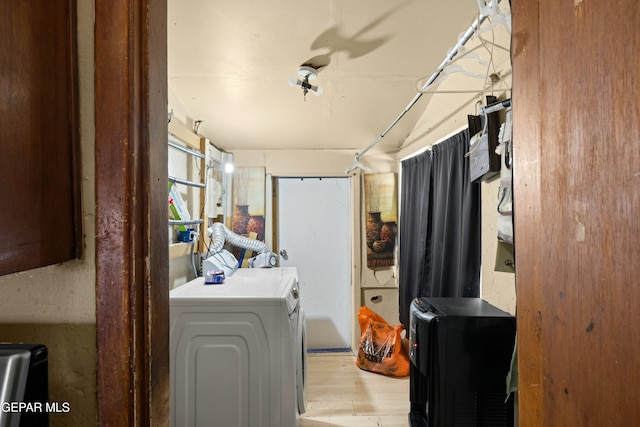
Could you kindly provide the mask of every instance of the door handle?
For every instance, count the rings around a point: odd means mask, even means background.
[[[286,250],[285,249],[281,249],[279,253],[282,257],[284,260],[288,260],[288,255]]]

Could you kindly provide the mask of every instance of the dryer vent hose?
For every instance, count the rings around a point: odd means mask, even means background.
[[[212,243],[211,250],[212,253],[218,253],[223,247],[226,240],[233,245],[259,253],[269,252],[269,248],[264,242],[239,235],[231,231],[223,223],[217,222],[210,227],[210,231]]]

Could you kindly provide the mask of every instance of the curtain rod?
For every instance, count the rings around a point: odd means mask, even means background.
[[[511,100],[510,98],[505,100],[494,103],[482,108],[480,112],[482,114],[488,114],[508,108],[511,106]]]
[[[471,38],[488,16],[481,13],[478,17],[460,38],[453,48],[449,50],[447,55],[437,69],[423,86],[422,91],[426,90],[437,78],[452,59],[456,56],[458,52]],[[361,157],[378,143],[414,105],[421,97],[423,93],[419,91],[404,109],[386,129],[372,142],[362,150],[355,155],[355,161],[353,166],[346,170],[345,174],[357,168],[368,170],[360,162]],[[493,0],[499,3],[501,0]]]

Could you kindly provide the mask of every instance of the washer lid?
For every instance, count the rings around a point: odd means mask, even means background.
[[[239,269],[230,277],[226,277],[223,284],[212,284],[204,285],[204,277],[199,277],[170,291],[170,299],[172,303],[201,301],[205,299],[214,300],[242,300],[253,299],[281,301],[290,298],[291,290],[293,283],[297,283],[297,273],[295,268],[289,267],[287,268],[257,268],[249,269],[245,268]]]

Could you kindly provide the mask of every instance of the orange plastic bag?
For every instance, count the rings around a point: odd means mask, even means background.
[[[358,317],[361,333],[356,365],[361,369],[385,375],[400,377],[409,375],[410,367],[410,360],[403,349],[401,339],[401,333],[403,329],[402,325],[391,326],[378,314],[363,305],[359,310]]]

